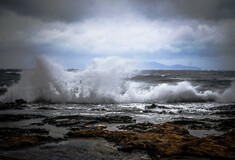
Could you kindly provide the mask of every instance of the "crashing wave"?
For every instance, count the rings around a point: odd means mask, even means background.
[[[201,92],[197,90],[198,89],[189,82],[185,81],[174,84],[169,84],[165,83],[154,86],[149,86],[144,83],[136,82],[132,81],[129,79],[133,73],[132,63],[130,61],[112,57],[101,59],[95,59],[92,65],[81,71],[75,71],[71,72],[67,71],[62,67],[57,64],[55,64],[42,57],[37,59],[34,70],[24,70],[21,75],[21,80],[16,84],[10,87],[5,95],[1,97],[1,101],[7,102],[8,101],[12,101],[16,99],[23,99],[29,102],[43,101],[47,101],[61,103],[67,102],[82,103],[129,103],[140,102],[147,103],[160,102],[158,103],[167,102],[194,102],[217,101],[224,101],[229,102],[234,101],[235,85],[234,83],[231,88],[226,90],[221,94],[211,91],[207,91]]]

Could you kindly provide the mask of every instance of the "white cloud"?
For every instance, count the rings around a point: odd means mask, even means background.
[[[127,17],[125,18],[117,18],[109,19],[104,18],[96,19],[88,19],[82,22],[69,24],[61,23],[52,23],[50,28],[43,28],[32,37],[32,41],[37,44],[48,44],[55,47],[76,51],[78,52],[85,51],[89,53],[110,54],[139,53],[155,53],[162,50],[173,52],[179,52],[185,49],[194,49],[206,47],[207,44],[216,44],[223,40],[223,35],[218,27],[211,26],[194,21],[183,21],[179,23],[178,21],[152,21],[144,19],[140,17],[136,18],[132,17]]]

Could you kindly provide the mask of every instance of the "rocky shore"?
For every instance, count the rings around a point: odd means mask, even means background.
[[[152,156],[159,156],[163,157],[176,156],[184,156],[203,157],[226,158],[235,158],[234,148],[235,146],[235,129],[229,132],[220,136],[210,136],[203,138],[198,138],[193,136],[189,134],[188,130],[178,125],[170,123],[159,124],[145,123],[138,123],[132,125],[120,126],[118,131],[112,131],[104,130],[103,128],[90,126],[90,127],[74,129],[67,134],[70,137],[100,137],[104,138],[108,141],[116,143],[120,147],[119,150],[124,151],[142,150],[146,150]]]
[[[129,116],[117,115],[103,115],[99,116],[75,115],[48,116],[37,114],[12,114],[4,112],[0,114],[0,124],[3,123],[20,122],[24,120],[30,121],[34,119],[40,119],[40,123],[32,123],[27,126],[12,127],[0,126],[0,159],[18,159],[13,155],[3,154],[12,151],[37,146],[48,143],[56,143],[79,138],[102,138],[114,145],[118,152],[124,152],[131,153],[136,151],[148,153],[149,159],[159,159],[179,157],[184,157],[205,158],[212,159],[216,158],[235,159],[235,134],[234,119],[230,112],[228,118],[218,120],[204,119],[199,120],[180,117],[174,121],[160,124],[155,124],[147,122],[143,123],[136,122],[136,120]],[[16,100],[15,102],[9,103],[0,103],[0,110],[25,110],[25,113],[30,108],[24,100]],[[190,134],[190,130],[213,130],[220,131],[221,135],[210,135],[200,138]],[[63,138],[54,137],[50,135],[51,131],[46,128],[47,125],[52,126],[56,129],[64,128],[68,131],[63,134]],[[150,110],[157,107],[156,105],[146,106],[146,110]],[[39,107],[38,110],[46,110],[51,109],[46,107]],[[111,125],[116,126],[115,129],[109,129]],[[57,111],[54,107],[53,110]],[[159,106],[162,108],[165,106]]]

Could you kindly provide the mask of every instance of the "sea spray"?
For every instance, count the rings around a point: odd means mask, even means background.
[[[66,70],[62,67],[45,58],[41,57],[37,59],[34,70],[24,70],[21,75],[21,80],[16,84],[8,88],[7,92],[0,100],[6,102],[22,98],[29,102],[46,101],[60,103],[70,102],[77,103],[93,103],[97,104],[104,103],[133,103],[137,102],[144,103],[150,103],[159,102],[163,103],[168,102],[195,102],[218,101],[225,101],[229,102],[234,101],[235,84],[234,84],[222,93],[216,93],[218,92],[208,90],[204,91],[199,91],[197,86],[192,85],[189,81],[184,81],[173,84],[161,83],[154,85],[142,82],[137,82],[131,79],[134,72],[133,63],[128,60],[115,57],[111,57],[100,59],[95,59],[92,64],[85,69],[71,72]]]
[[[223,93],[218,99],[219,102],[235,102],[235,81],[230,87],[223,92]]]
[[[184,82],[179,82],[176,84],[169,84],[163,83],[156,86],[152,86],[148,89],[145,89],[147,88],[142,86],[145,84],[137,83],[130,83],[127,90],[125,94],[120,97],[122,97],[121,102],[127,102],[125,103],[132,102],[137,102],[152,103],[156,102],[160,103],[171,102],[200,102],[211,101],[215,101],[217,97],[217,93],[214,93],[210,91],[202,92],[203,93],[198,92],[194,86],[190,83],[186,81],[182,81]]]
[[[32,70],[24,70],[21,75],[21,80],[16,84],[10,87],[5,95],[1,97],[2,101],[12,101],[21,98],[26,100],[30,102],[40,101],[61,102],[93,103],[114,103],[119,100],[117,96],[124,92],[125,84],[124,79],[129,77],[131,75],[132,67],[131,67],[133,63],[128,60],[122,59],[115,57],[111,57],[100,59],[95,59],[92,64],[83,71],[73,72],[68,72],[62,67],[50,61],[44,57],[39,57],[36,61],[35,68]]]

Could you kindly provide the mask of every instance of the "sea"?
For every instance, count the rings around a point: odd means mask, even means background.
[[[66,69],[59,65],[51,61],[44,58],[38,58],[33,69],[0,69],[0,101],[3,103],[15,101],[17,99],[23,99],[28,102],[28,108],[23,110],[14,110],[0,111],[0,114],[34,114],[47,116],[80,115],[92,116],[115,115],[124,115],[132,117],[138,123],[146,122],[157,123],[162,123],[185,119],[201,120],[200,119],[218,120],[227,118],[228,112],[234,113],[235,108],[230,106],[235,106],[235,71],[195,70],[144,70],[136,69],[131,62],[120,59],[97,59],[90,65],[83,69]],[[18,154],[22,158],[31,158],[36,154],[39,159],[50,159],[52,151],[44,152],[45,156],[43,158],[41,149],[34,149],[10,153],[10,155]],[[194,130],[189,133],[198,137],[204,137],[211,134],[213,135],[222,134],[214,130]],[[33,120],[8,123],[0,123],[0,126],[9,127],[29,127]],[[46,129],[50,130],[50,135],[54,137],[62,137],[66,133],[66,129],[54,129],[53,126],[46,126]],[[67,147],[78,145],[87,149],[91,147],[89,139],[84,139],[77,142],[72,140]],[[77,152],[69,153],[65,150],[69,148],[64,148],[64,152],[70,156],[76,156]],[[92,143],[107,143],[102,140],[97,142],[93,139]],[[62,159],[55,150],[55,158]],[[115,129],[116,125],[111,125],[109,129]],[[26,151],[34,155],[27,157]],[[93,152],[89,150],[83,154],[85,154]],[[221,111],[226,111],[225,117]],[[51,108],[45,110],[40,107]],[[149,107],[153,104],[157,105],[154,107]],[[234,118],[232,113],[229,118]],[[36,120],[33,123],[41,122]],[[99,147],[93,150],[99,150]],[[139,159],[137,157],[132,159]],[[128,158],[129,155],[124,157]]]
[[[131,66],[133,64],[120,59],[100,59],[95,61],[89,66],[82,70],[76,69],[67,69],[44,58],[40,58],[36,60],[35,68],[22,70],[20,69],[0,69],[0,101],[4,103],[13,101],[17,99],[25,99],[32,107],[43,106],[50,107],[58,109],[56,113],[50,113],[59,115],[76,114],[90,114],[95,115],[118,114],[131,116],[141,122],[146,121],[160,123],[172,120],[177,117],[186,117],[201,118],[209,116],[216,118],[217,115],[212,114],[217,112],[216,108],[229,105],[235,103],[235,71],[181,70],[137,70]],[[148,114],[146,111],[146,106],[150,106],[152,103],[162,107],[153,108]]]

